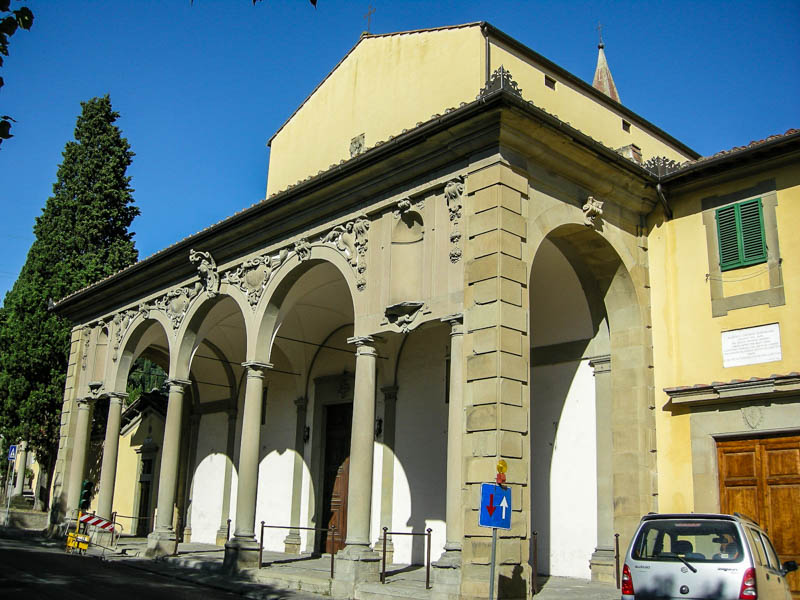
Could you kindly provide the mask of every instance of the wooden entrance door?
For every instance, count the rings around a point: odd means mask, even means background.
[[[774,544],[781,561],[794,560],[800,562],[800,435],[787,435],[778,437],[721,441],[717,443],[720,487],[721,512],[726,513],[740,512],[756,520],[767,532]],[[800,572],[796,571],[788,576],[793,598],[800,599]]]
[[[347,507],[350,443],[352,420],[352,404],[335,404],[326,406],[326,426],[323,487],[323,509],[322,522],[328,527],[336,526],[335,538],[323,532],[321,546],[324,552],[334,553],[344,547],[347,525]]]

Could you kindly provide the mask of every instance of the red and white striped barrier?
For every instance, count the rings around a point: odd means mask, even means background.
[[[101,517],[91,514],[84,514],[80,516],[79,521],[88,525],[92,525],[100,529],[108,531],[113,531],[113,523],[110,521]]]

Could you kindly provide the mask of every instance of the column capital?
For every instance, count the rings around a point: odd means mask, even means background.
[[[396,402],[397,398],[398,386],[394,385],[390,385],[380,388],[383,395],[384,402]]]
[[[451,327],[450,336],[459,335],[463,335],[463,313],[454,313],[441,318],[440,321],[444,323],[449,323]]]
[[[175,387],[179,387],[181,392],[188,386],[192,384],[190,380],[186,380],[175,378],[168,378],[164,383],[171,388]]]
[[[240,364],[245,368],[247,372],[247,377],[256,377],[263,378],[265,371],[273,368],[273,363],[265,363],[254,361],[247,361]]]
[[[303,410],[305,410],[308,404],[308,399],[304,396],[300,396],[294,400],[294,403],[298,411]]]
[[[377,352],[375,346],[376,339],[372,336],[354,336],[347,339],[347,343],[352,344],[356,346],[356,355],[372,356],[376,356]]]
[[[129,397],[129,394],[125,392],[110,392],[108,395],[110,402],[121,403]]]
[[[78,407],[80,409],[88,409],[91,405],[91,404],[97,399],[91,396],[86,396],[77,399]]]
[[[611,355],[603,355],[601,356],[593,357],[588,361],[590,366],[593,368],[595,376],[601,373],[607,373],[611,371]]]

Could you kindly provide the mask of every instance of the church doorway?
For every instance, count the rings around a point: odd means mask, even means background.
[[[327,532],[322,532],[321,547],[325,553],[335,553],[344,547],[347,533],[347,502],[348,492],[350,443],[352,423],[352,403],[342,403],[325,406],[325,443],[323,481],[323,499],[322,526],[327,528],[336,527],[336,533],[334,537]]]

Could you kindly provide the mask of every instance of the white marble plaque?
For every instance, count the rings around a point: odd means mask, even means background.
[[[782,360],[779,324],[775,323],[766,325],[722,332],[722,346],[723,364],[724,368],[778,361]]]

